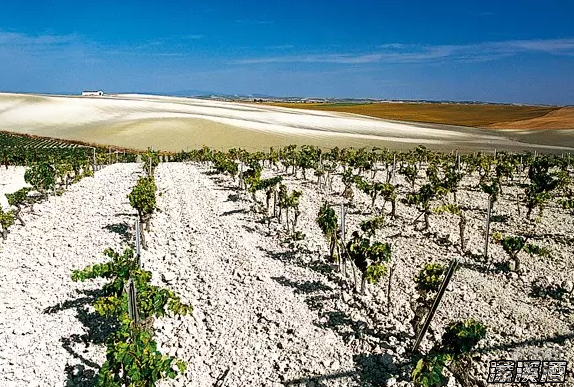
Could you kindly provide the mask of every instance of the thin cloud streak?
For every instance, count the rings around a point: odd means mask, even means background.
[[[269,20],[249,20],[237,19],[239,20],[235,20],[236,25],[237,24],[248,25],[268,25],[275,24],[275,21]]]
[[[545,40],[540,39],[536,40],[516,40],[496,42],[488,42],[465,45],[421,45],[394,43],[381,45],[378,52],[355,54],[347,54],[343,53],[314,55],[299,55],[249,58],[235,61],[236,64],[296,63],[324,63],[347,64],[380,63],[414,63],[444,60],[448,59],[461,62],[478,62],[491,61],[521,54],[536,53],[570,56],[574,55],[574,39],[551,39]]]
[[[79,39],[77,35],[41,35],[35,36],[12,32],[7,32],[0,30],[0,47],[14,47],[31,46],[33,47],[58,45],[69,44]]]

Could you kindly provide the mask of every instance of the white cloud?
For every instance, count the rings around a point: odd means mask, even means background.
[[[473,62],[490,61],[516,55],[533,53],[570,56],[574,55],[574,39],[539,39],[535,40],[514,40],[495,42],[487,42],[464,45],[428,45],[393,43],[381,45],[377,50],[367,53],[340,53],[313,55],[297,55],[249,58],[236,61],[237,64],[291,63],[327,63],[350,64],[375,63],[409,63],[428,62],[444,60],[450,60],[462,62]]]

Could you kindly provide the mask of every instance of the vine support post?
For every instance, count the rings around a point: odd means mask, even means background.
[[[396,153],[394,153],[393,156],[393,163],[391,179],[391,184],[393,184],[395,183],[395,179],[396,161]]]
[[[139,325],[139,315],[137,307],[136,287],[131,278],[127,282],[125,289],[128,299],[128,311],[129,317],[133,322],[135,326]]]
[[[135,229],[136,227],[136,243],[135,241],[136,247],[136,253],[138,266],[141,270],[142,267],[141,262],[141,239],[141,229],[139,217],[136,220]]]
[[[345,207],[342,203],[341,208],[341,238],[343,246],[342,259],[343,257],[341,264],[342,263],[343,274],[346,278],[346,257],[345,250],[346,252],[345,243],[345,228],[346,230],[345,216],[346,210],[345,212]]]
[[[451,262],[448,269],[434,302],[417,337],[415,344],[414,344],[412,352],[416,352],[418,350],[419,346],[427,331],[434,316],[446,289],[458,264],[458,258],[454,258]]]
[[[273,217],[275,218],[277,215],[276,211],[277,203],[277,192],[275,189],[273,192],[274,196],[273,197]]]
[[[485,231],[484,253],[484,259],[487,260],[488,258],[488,247],[489,235],[490,221],[492,206],[492,199],[491,195],[489,195],[488,200],[488,205],[486,222]]]
[[[242,189],[243,189],[243,163],[244,162],[240,161],[240,165],[239,182],[239,188]]]
[[[392,307],[391,302],[391,290],[392,278],[394,270],[394,265],[390,267],[389,272],[389,276],[387,290],[387,314],[390,314],[391,308]]]

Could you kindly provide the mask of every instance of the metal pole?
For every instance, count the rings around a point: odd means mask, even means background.
[[[140,231],[141,233],[140,226],[139,216],[136,220],[136,252],[138,264],[138,266],[141,270],[141,244],[140,237],[141,239]]]
[[[422,328],[418,335],[415,343],[413,348],[413,352],[416,352],[429,327],[433,317],[437,310],[441,300],[447,287],[458,264],[458,258],[455,258],[450,264],[448,270],[439,290],[434,302],[428,315],[427,316]]]
[[[136,289],[132,279],[130,278],[127,283],[125,288],[128,298],[128,312],[130,320],[132,320],[136,326],[139,325],[139,315],[137,307]]]
[[[346,278],[346,259],[345,249],[346,247],[345,242],[346,236],[345,229],[346,231],[345,212],[345,207],[342,203],[341,208],[341,234],[343,245],[343,253],[342,251],[343,258],[342,262],[343,266],[343,274]]]
[[[490,195],[489,194],[488,201],[488,206],[486,222],[485,238],[484,251],[484,255],[485,261],[488,257],[488,250],[489,234],[489,230],[491,213],[492,203],[492,199]]]

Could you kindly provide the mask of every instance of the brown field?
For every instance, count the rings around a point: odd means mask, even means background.
[[[278,106],[302,109],[332,111],[364,115],[378,118],[394,120],[443,124],[476,127],[487,127],[496,123],[521,121],[540,118],[560,108],[554,107],[503,105],[448,104],[430,103],[383,103],[361,104],[325,104],[303,103],[274,103],[273,106]]]
[[[574,129],[574,107],[566,107],[552,111],[542,117],[538,117],[516,121],[502,122],[498,122],[488,126],[488,128],[501,129]]]

